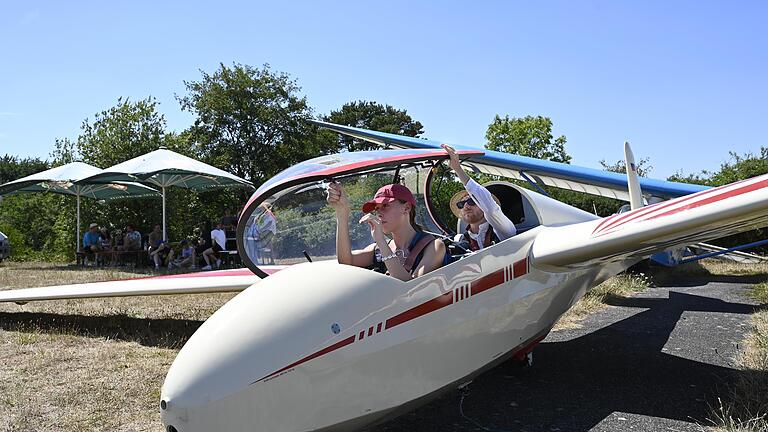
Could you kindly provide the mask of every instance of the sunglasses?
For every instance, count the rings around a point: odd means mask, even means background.
[[[459,200],[456,204],[457,208],[462,209],[463,209],[465,205],[474,206],[476,206],[476,204],[472,198],[468,198],[468,199],[460,201]]]

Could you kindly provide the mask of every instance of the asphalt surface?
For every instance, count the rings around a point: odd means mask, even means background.
[[[701,431],[712,416],[710,406],[718,406],[717,397],[727,398],[729,387],[741,372],[733,368],[739,345],[749,331],[749,318],[754,309],[753,303],[744,296],[746,279],[724,278],[719,281],[707,280],[687,280],[685,286],[655,287],[627,299],[615,300],[612,306],[591,315],[581,322],[581,328],[554,331],[534,350],[534,366],[522,367],[512,362],[505,363],[475,378],[463,400],[464,418],[458,409],[463,395],[458,391],[453,391],[412,412],[373,428],[368,432],[499,431],[561,432],[570,431]]]

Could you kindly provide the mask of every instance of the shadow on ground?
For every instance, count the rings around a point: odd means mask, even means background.
[[[0,312],[0,329],[8,331],[27,332],[37,332],[53,334],[66,334],[89,337],[102,338],[133,342],[147,346],[178,349],[184,344],[204,321],[177,319],[146,319],[131,317],[124,315],[97,316],[75,315],[66,315],[46,313],[16,312]]]
[[[406,415],[371,429],[370,432],[399,431],[464,431],[477,430],[510,431],[588,431],[615,412],[640,414],[646,416],[706,424],[711,415],[710,406],[716,406],[716,396],[725,394],[742,372],[733,369],[690,360],[661,352],[684,311],[752,314],[755,306],[671,291],[668,298],[624,298],[611,300],[617,306],[647,309],[632,316],[580,337],[567,341],[542,343],[534,352],[534,367],[522,369],[513,363],[505,363],[475,379],[463,404],[464,413],[488,429],[478,428],[460,416],[458,408],[460,394],[455,390],[435,401]],[[663,430],[645,425],[642,430]]]

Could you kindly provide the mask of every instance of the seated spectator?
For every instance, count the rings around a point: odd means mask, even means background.
[[[113,243],[113,263],[116,265],[123,265],[122,255],[120,252],[124,250],[124,240],[125,234],[123,230],[117,230],[113,231],[112,235]]]
[[[172,263],[174,255],[174,250],[169,246],[167,242],[161,240],[159,245],[150,249],[149,257],[154,263],[156,270],[159,270],[161,265],[166,267],[170,270],[172,267]],[[150,245],[152,242],[150,239]]]
[[[173,267],[182,268],[196,268],[196,251],[194,245],[185,239],[181,241],[180,245],[180,249],[179,258],[175,259],[170,265],[169,263],[169,269]]]
[[[97,255],[97,262],[104,266],[106,266],[109,260],[109,264],[113,265],[115,264],[114,259],[112,240],[107,228],[102,228],[100,232],[100,239],[99,244],[101,251]]]
[[[98,257],[98,254],[101,250],[100,241],[100,237],[98,229],[98,224],[92,222],[89,226],[89,230],[85,234],[83,238],[83,247],[86,254],[85,263],[88,264],[88,257],[89,255],[94,257],[94,261],[96,261]]]
[[[221,223],[218,223],[215,229],[211,231],[211,247],[207,249],[203,252],[203,258],[207,265],[201,269],[204,270],[211,270],[215,259],[215,266],[218,268],[221,264],[221,258],[219,254],[222,251],[226,250],[226,235]]]
[[[126,233],[123,242],[123,250],[128,251],[137,251],[141,250],[142,246],[141,241],[142,239],[140,231],[135,230],[133,225],[129,224],[126,228]]]
[[[161,226],[158,224],[156,224],[153,229],[150,233],[148,237],[148,249],[150,253],[159,247],[164,240]]]

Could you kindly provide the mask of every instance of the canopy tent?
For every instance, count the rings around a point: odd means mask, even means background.
[[[80,234],[80,204],[81,196],[101,200],[108,200],[126,198],[155,197],[160,194],[153,189],[131,181],[126,182],[122,181],[106,182],[95,184],[81,181],[86,178],[102,172],[100,168],[81,162],[73,162],[0,185],[0,196],[23,193],[44,192],[77,196],[77,251],[80,252],[81,241]]]
[[[96,183],[122,181],[133,181],[156,186],[161,189],[163,200],[163,239],[167,241],[166,216],[166,188],[176,186],[193,190],[201,190],[222,187],[242,187],[253,188],[252,184],[248,181],[220,169],[172,151],[160,146],[160,149],[110,167],[101,172],[82,180],[83,183]]]

